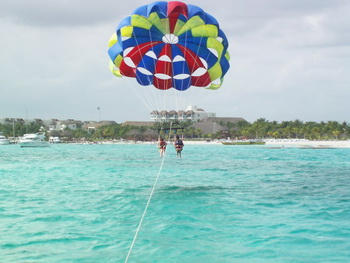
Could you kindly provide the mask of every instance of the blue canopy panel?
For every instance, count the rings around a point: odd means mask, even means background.
[[[219,24],[217,20],[214,17],[207,13],[205,13],[205,15],[204,20],[206,24],[211,24],[217,26],[219,29]]]
[[[139,15],[146,17],[148,17],[147,11],[148,5],[144,5],[142,6],[141,6],[135,9],[131,14],[132,15],[136,14]]]
[[[173,68],[173,86],[175,89],[183,91],[183,90],[187,90],[191,85],[191,81],[190,70],[187,63],[184,58],[184,55],[180,48],[176,45],[172,45],[172,56],[173,64],[172,62]]]
[[[145,86],[153,84],[154,74],[156,67],[157,62],[161,52],[164,47],[165,43],[161,43],[152,47],[146,52],[144,54],[141,60],[137,66],[138,67],[146,69],[149,73],[145,74],[142,69],[137,69],[136,74],[138,83]]]
[[[132,33],[134,37],[147,37],[151,40],[153,41],[157,41],[162,40],[163,34],[157,27],[153,26],[149,29],[146,29],[138,27],[133,27],[133,31]]]
[[[155,54],[158,59],[160,55],[160,54],[163,49],[165,45],[165,43],[161,42],[162,43],[152,46],[154,47],[149,50],[152,50]]]
[[[124,27],[132,25],[131,24],[131,17],[129,16],[125,18],[118,24],[118,25],[116,29],[116,32],[119,32],[117,31]]]
[[[185,33],[180,35],[178,39],[179,39],[179,43],[185,47],[186,47],[187,43],[191,43],[196,45],[200,45],[203,47],[207,47],[207,43],[208,37],[193,37],[191,31],[189,31]]]
[[[183,91],[188,89],[191,85],[191,77],[189,74],[188,77],[178,79],[178,78],[176,77],[181,76],[185,73],[182,73],[181,75],[174,73],[177,71],[181,72],[184,65],[185,63],[187,67],[188,68],[187,64],[184,62],[174,62],[173,65],[174,76],[173,77],[173,86],[175,89]]]
[[[218,33],[218,37],[222,38],[223,40],[223,42],[222,43],[225,49],[226,50],[228,46],[228,41],[226,36],[224,32],[220,29],[219,29]]]
[[[220,59],[220,63],[222,71],[222,77],[226,74],[230,66],[228,61],[225,56],[222,56],[221,61]]]
[[[188,21],[188,17],[184,16],[186,15],[181,14],[178,16],[178,20],[179,20],[185,23]]]
[[[147,55],[144,55],[141,60],[139,64],[137,66],[136,76],[138,83],[145,86],[150,85],[153,83],[153,79],[156,62],[157,60]],[[146,70],[149,72],[145,73],[145,71]],[[141,69],[146,69],[144,70]]]
[[[130,47],[135,47],[144,43],[148,43],[149,42],[149,38],[130,38],[126,40],[125,39],[122,43],[123,49],[124,50]]]
[[[136,71],[136,79],[139,84],[145,86],[152,85],[153,83],[153,79],[154,75],[149,75],[142,73],[138,68]]]
[[[132,41],[130,42],[137,43],[135,45],[141,44],[146,42],[155,41],[162,41],[162,33],[161,35],[157,28],[157,30],[151,31],[145,29],[134,27],[133,28],[133,33],[131,37],[127,39],[123,40],[121,35],[121,31],[119,30],[117,31],[118,41],[119,42],[123,42],[123,46],[124,46],[124,42],[127,43],[127,41]]]
[[[118,55],[122,53],[123,51],[122,46],[121,48],[120,43],[117,43],[115,44],[109,48],[108,52],[109,56],[113,62],[114,62],[114,61]]]
[[[164,34],[155,26],[153,26],[149,29],[142,28],[133,26],[133,30],[132,32],[133,36],[138,37],[147,37],[157,41],[160,40],[162,40],[162,38]],[[117,28],[116,32],[118,37],[118,41],[120,41],[119,37],[121,36],[121,29],[125,27],[131,26],[131,24],[130,17],[126,18],[125,18]]]
[[[187,42],[185,46],[183,43],[183,46],[190,50],[198,56],[207,62],[208,66],[208,69],[212,67],[218,60],[218,58],[205,46],[207,45],[201,46],[197,45],[199,44],[193,43],[189,43]]]
[[[168,2],[162,1],[156,1],[158,2],[150,3],[152,4],[142,6],[134,10],[132,14],[134,14],[141,15],[145,17],[149,17],[150,14],[156,11],[161,18],[165,18],[167,14],[167,12]]]
[[[205,23],[206,24],[210,24],[215,25],[218,27],[219,27],[219,23],[218,22],[214,17],[209,14],[205,12],[200,8],[197,6],[193,6],[195,5],[188,4],[188,9],[189,19],[194,16],[199,16]]]
[[[202,18],[204,20],[203,18],[205,17],[205,13],[202,9],[197,6],[189,4],[187,5],[188,9],[188,19],[192,18],[194,16],[198,16]]]
[[[147,9],[148,17],[151,13],[156,12],[160,18],[166,18],[167,16],[168,2],[164,1],[159,1],[148,5],[148,11]]]

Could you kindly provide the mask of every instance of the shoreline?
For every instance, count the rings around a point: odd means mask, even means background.
[[[279,141],[275,141],[267,142],[266,143],[265,145],[272,146],[293,147],[310,148],[350,148],[350,140],[344,141],[339,140],[337,141],[294,141],[283,140]]]
[[[300,139],[280,139],[278,140],[264,140],[266,144],[256,145],[255,144],[249,145],[226,145],[222,144],[222,141],[217,140],[213,141],[201,140],[197,140],[193,141],[189,140],[184,140],[184,145],[217,145],[227,147],[250,147],[275,148],[273,149],[282,148],[315,148],[319,149],[326,148],[350,148],[350,140],[339,140],[321,141],[323,140],[312,141]],[[157,145],[157,141],[134,141],[130,140],[116,141],[111,140],[109,141],[100,141],[70,142],[52,143],[49,144],[53,145],[57,144],[61,144],[100,145],[116,145],[131,144],[135,145],[139,144],[148,145]],[[174,141],[167,141],[168,145],[172,145]],[[7,144],[10,145],[17,145],[15,144]]]
[[[350,140],[342,141],[343,140],[331,141],[323,141],[319,140],[315,141],[301,140],[290,140],[286,139],[284,140],[266,140],[264,145],[253,145],[251,146],[282,148],[292,147],[301,148],[350,148]],[[204,140],[194,141],[188,141],[184,140],[184,145],[219,145],[226,146],[219,141],[208,141]],[[102,144],[152,144],[156,145],[158,142],[143,142],[139,141],[137,142],[131,141],[117,142],[109,141],[107,142],[99,142]],[[235,147],[235,145],[229,145],[225,147]],[[241,145],[236,145],[241,147],[246,145],[239,146]],[[250,147],[250,144],[245,146]]]

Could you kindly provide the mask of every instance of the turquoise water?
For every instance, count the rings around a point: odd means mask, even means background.
[[[272,149],[262,146],[185,145],[182,159],[177,159],[174,150],[169,148],[156,188],[137,240],[128,262],[247,262],[252,263],[275,262],[350,262],[350,149],[300,149],[296,148]],[[0,147],[0,262],[124,262],[161,163],[158,153],[154,145],[54,145],[50,148],[26,149],[11,145]]]

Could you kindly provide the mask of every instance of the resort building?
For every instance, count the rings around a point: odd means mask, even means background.
[[[49,131],[62,131],[67,129],[75,131],[77,128],[81,128],[83,125],[83,123],[84,122],[71,119],[66,120],[64,121],[60,121],[53,119],[48,126],[49,127]]]
[[[108,125],[111,125],[118,124],[114,121],[98,121],[100,122],[92,121],[88,121],[84,122],[84,123],[82,127],[82,129],[89,130],[87,131],[95,130],[100,127]]]
[[[165,122],[184,121],[188,121],[197,122],[210,117],[216,117],[216,113],[208,112],[207,112],[200,108],[197,108],[197,106],[188,106],[185,110],[181,110],[177,111],[173,110],[169,111],[164,110],[160,111],[155,110],[151,112],[151,120],[154,122]]]

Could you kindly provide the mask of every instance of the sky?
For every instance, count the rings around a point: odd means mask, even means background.
[[[209,112],[215,112],[218,117],[241,117],[251,122],[261,118],[271,121],[299,120],[304,121],[350,121],[350,15],[350,1],[346,0],[252,0],[182,1],[198,6],[217,19],[229,42],[230,68],[220,89],[214,91],[190,87],[188,92],[180,93],[173,90],[159,94],[153,87],[140,87],[133,78],[116,78],[109,70],[108,41],[119,22],[138,7],[154,1],[86,0],[30,0],[0,0],[0,93],[0,117],[23,118],[94,120],[135,121],[149,121],[151,110],[180,110],[189,105],[194,105]]]

